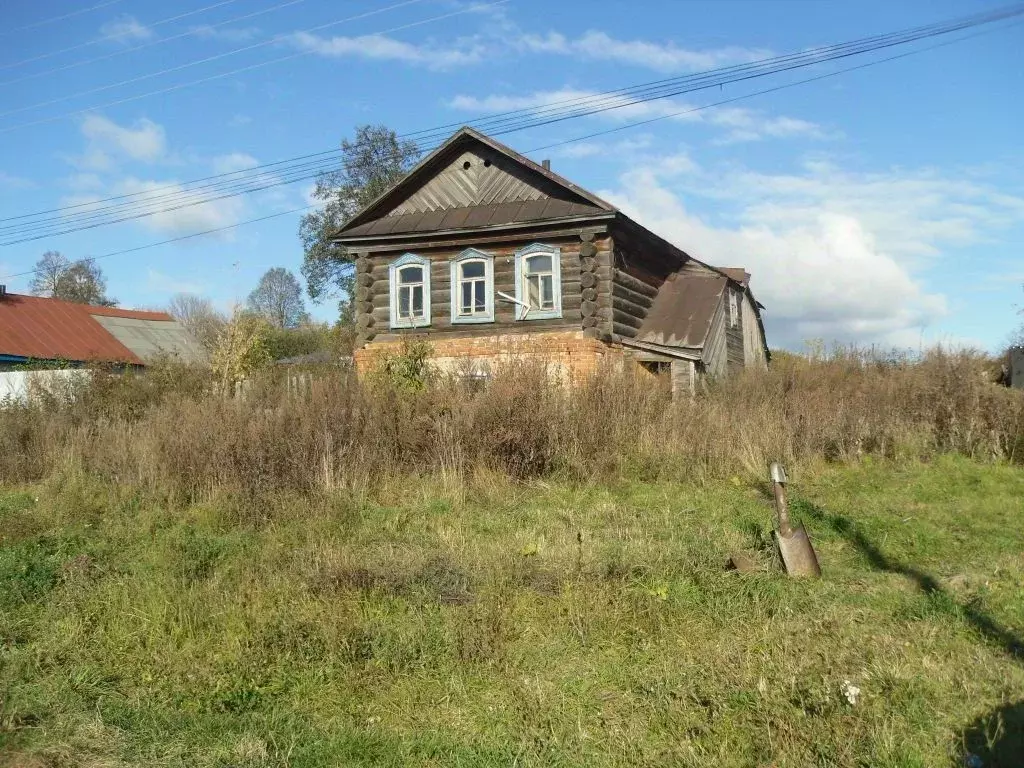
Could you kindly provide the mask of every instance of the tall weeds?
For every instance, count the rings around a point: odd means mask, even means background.
[[[768,372],[750,372],[673,403],[665,382],[608,367],[575,389],[552,384],[538,365],[515,362],[496,372],[487,386],[442,378],[417,389],[380,375],[360,381],[353,374],[333,372],[316,380],[304,397],[296,398],[272,380],[258,382],[244,401],[218,396],[204,373],[165,365],[141,375],[98,374],[70,397],[42,397],[32,404],[0,408],[0,484],[28,483],[70,467],[185,502],[228,493],[253,505],[270,505],[278,497],[344,488],[364,488],[394,475],[436,473],[455,493],[469,472],[490,471],[521,478],[559,474],[582,478],[628,473],[697,478],[763,473],[767,462],[847,461],[866,456],[925,458],[950,451],[985,460],[1024,461],[1024,395],[985,382],[978,357],[934,351],[915,361],[883,360],[847,352],[816,360],[781,355]]]

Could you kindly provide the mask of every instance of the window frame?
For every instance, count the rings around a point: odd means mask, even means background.
[[[450,315],[452,324],[468,324],[493,323],[495,316],[494,303],[495,299],[493,271],[493,255],[473,248],[468,248],[450,261]],[[460,274],[462,265],[474,261],[484,262],[485,313],[465,316],[460,316],[462,279]]]
[[[533,243],[515,252],[515,297],[517,302],[516,311],[516,321],[558,318],[562,318],[562,302],[560,248],[540,243]],[[525,268],[529,258],[538,255],[546,255],[551,257],[552,263],[552,287],[554,304],[553,308],[547,310],[536,308],[526,309],[527,297]]]
[[[390,322],[390,328],[395,329],[406,328],[429,327],[431,323],[431,304],[430,300],[431,282],[431,261],[425,257],[410,253],[406,253],[389,264]],[[423,271],[423,317],[400,318],[398,313],[399,301],[399,291],[398,274],[401,269],[408,266],[420,266]]]

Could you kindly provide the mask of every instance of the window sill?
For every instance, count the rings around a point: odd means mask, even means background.
[[[524,317],[517,317],[517,321],[524,322],[529,322],[534,320],[553,319],[561,319],[563,316],[561,308],[551,310],[532,310]]]
[[[493,316],[479,316],[477,317],[454,317],[450,320],[453,325],[470,324],[476,324],[493,323],[494,319]]]
[[[429,328],[431,324],[429,321],[420,321],[418,322],[393,322],[388,326],[393,330],[410,329],[423,328]]]

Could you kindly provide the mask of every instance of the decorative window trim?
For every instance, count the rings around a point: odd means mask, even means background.
[[[556,318],[562,318],[562,300],[561,279],[560,248],[540,243],[533,243],[515,252],[515,278],[516,320],[534,320]],[[545,310],[526,307],[526,277],[525,273],[526,259],[536,255],[550,255],[552,259],[552,276],[554,307],[549,310]]]
[[[490,323],[494,322],[494,299],[493,255],[472,248],[468,248],[450,261],[450,315],[452,324],[469,324]],[[485,313],[471,316],[459,316],[461,298],[460,265],[470,261],[480,261],[484,262],[485,300]]]
[[[431,324],[431,306],[430,302],[431,280],[431,263],[429,259],[412,253],[407,253],[392,262],[389,266],[390,318],[390,328],[394,329],[405,328],[426,327]],[[424,275],[423,288],[423,306],[424,312],[422,318],[399,318],[398,309],[399,300],[398,281],[398,270],[409,265],[422,266]]]

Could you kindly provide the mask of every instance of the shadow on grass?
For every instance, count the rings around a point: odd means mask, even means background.
[[[989,768],[1018,768],[1024,764],[1024,700],[1013,704],[1008,704],[977,720],[968,727],[963,734],[964,765],[976,764]],[[971,756],[979,757],[981,762],[973,763]]]
[[[970,624],[989,641],[1000,646],[1012,658],[1019,663],[1024,663],[1024,641],[1012,632],[972,605],[959,602],[931,575],[912,566],[887,556],[846,517],[828,512],[813,504],[800,500],[794,500],[791,504],[794,519],[802,515],[827,525],[857,548],[875,569],[903,575],[915,581],[921,591],[931,599],[934,606],[952,618]],[[1019,764],[1024,766],[1024,757]]]

